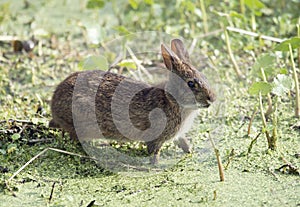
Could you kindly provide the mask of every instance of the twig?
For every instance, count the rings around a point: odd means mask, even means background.
[[[259,102],[261,117],[262,118],[263,130],[266,136],[268,144],[268,148],[274,150],[274,146],[272,144],[271,138],[269,133],[267,129],[267,125],[266,118],[264,113],[262,101],[262,96],[260,91],[259,96]]]
[[[295,114],[295,115],[298,119],[300,115],[300,98],[299,85],[297,72],[294,60],[292,48],[291,44],[289,42],[289,51],[292,65],[293,73],[293,77],[295,84],[296,99]]]
[[[53,182],[52,188],[51,191],[49,198],[49,203],[50,203],[52,199],[55,186],[56,182]]]
[[[247,154],[249,154],[251,152],[253,145],[257,140],[261,134],[261,132],[259,132],[256,137],[252,140],[248,148],[248,150]]]
[[[228,53],[232,64],[233,64],[233,67],[239,79],[243,79],[243,74],[242,74],[236,61],[231,49],[229,37],[227,30],[225,29],[224,31],[225,35],[225,39]]]
[[[11,41],[19,39],[18,37],[14,36],[0,35],[0,41]]]
[[[278,176],[269,168],[268,171],[270,174],[274,176],[276,180],[279,180]]]
[[[7,181],[9,182],[16,176],[24,169],[32,162],[47,151],[49,148],[47,148],[43,150],[42,151],[32,158],[27,162],[12,175]]]
[[[24,120],[12,119],[8,119],[8,122],[13,122],[22,123],[33,124],[33,122],[29,120]],[[5,121],[5,120],[4,119],[4,121]]]
[[[145,68],[141,63],[141,61],[137,59],[137,58],[131,49],[131,47],[130,49],[127,45],[126,48],[130,55],[132,59],[138,67],[138,68],[144,72],[149,79],[152,79],[152,76]]]
[[[285,167],[289,167],[291,174],[300,175],[300,173],[299,169],[290,162],[288,161],[283,157],[282,158],[282,159],[286,164],[278,169],[279,170],[280,170]]]
[[[261,35],[257,33],[241,29],[232,27],[230,27],[229,26],[225,28],[229,31],[231,31],[236,32],[241,34],[250,35],[248,36],[258,37],[262,39],[271,41],[280,43],[284,40],[282,39],[281,39],[269,36],[263,35]]]
[[[96,200],[92,200],[87,206],[87,207],[91,207],[95,205],[94,204]]]
[[[45,138],[41,139],[35,139],[29,140],[27,141],[30,145],[31,144],[42,142],[49,142],[54,140],[54,138]]]
[[[32,162],[43,154],[49,150],[50,150],[66,154],[80,157],[81,158],[86,158],[96,160],[95,158],[87,156],[82,155],[75,153],[70,152],[58,149],[49,147],[50,148],[46,148],[39,153],[35,156],[32,158],[27,162],[18,170],[7,180],[9,182],[10,181],[16,176]]]
[[[224,176],[224,172],[222,162],[220,156],[219,150],[217,149],[213,140],[209,132],[209,138],[213,147],[213,149],[214,149],[217,160],[218,166],[219,171],[220,181],[224,181],[225,180]]]
[[[234,154],[234,149],[232,149],[229,156],[226,164],[224,168],[226,170],[227,170],[229,165],[231,161],[234,157],[235,153]]]
[[[204,30],[205,33],[208,33],[208,28],[207,19],[206,8],[204,2],[204,0],[200,0],[200,10],[201,8],[203,22]]]
[[[298,68],[300,68],[300,47],[299,46],[297,51],[298,53]],[[299,39],[300,37],[300,24],[297,24],[297,32]]]
[[[17,197],[15,193],[14,191],[13,193],[13,189],[11,189],[9,185],[7,180],[5,180],[5,185],[9,192],[11,192],[12,196]]]
[[[223,29],[218,29],[214,31],[212,31],[204,34],[198,35],[200,36],[195,36],[196,39],[201,39],[211,36],[216,35],[224,31]]]

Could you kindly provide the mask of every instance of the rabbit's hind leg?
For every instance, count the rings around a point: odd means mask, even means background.
[[[163,143],[164,142],[160,142],[162,141],[155,139],[157,140],[153,140],[149,142],[146,142],[147,148],[149,155],[153,155],[154,156],[150,158],[151,165],[152,164],[158,164],[160,155],[160,150]]]

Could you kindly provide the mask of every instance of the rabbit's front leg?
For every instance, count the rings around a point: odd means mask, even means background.
[[[154,164],[158,164],[160,155],[160,150],[163,143],[164,142],[160,142],[162,141],[155,139],[157,140],[149,141],[151,142],[146,142],[147,148],[149,155],[153,155],[154,156],[150,158],[150,160],[151,164],[156,165]]]
[[[180,137],[176,140],[174,140],[174,144],[175,144],[180,148],[186,153],[191,153],[191,145],[188,139],[186,138],[188,137]]]

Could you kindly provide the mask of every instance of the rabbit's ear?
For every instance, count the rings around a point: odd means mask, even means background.
[[[169,49],[163,44],[162,43],[161,48],[162,56],[164,60],[164,62],[167,68],[172,71],[174,69],[176,69],[176,65],[179,65],[181,61],[180,60],[176,54]]]
[[[189,62],[189,55],[187,50],[184,46],[183,42],[179,39],[173,39],[171,42],[171,48],[172,50],[180,59],[184,61]]]

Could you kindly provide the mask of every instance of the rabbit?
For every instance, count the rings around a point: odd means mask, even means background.
[[[216,100],[216,96],[204,75],[192,66],[189,60],[189,55],[183,43],[180,39],[173,39],[171,42],[171,50],[161,43],[161,53],[167,70],[169,74],[167,81],[156,85],[152,85],[110,72],[97,70],[76,72],[72,74],[59,84],[56,89],[52,98],[51,105],[52,119],[49,124],[50,127],[61,128],[70,134],[71,139],[85,140],[104,137],[109,140],[126,141],[124,142],[135,140],[145,142],[149,155],[152,155],[150,162],[157,165],[159,158],[160,150],[164,142],[174,137],[178,134],[183,135],[190,124],[190,118],[195,116],[195,114],[199,108],[208,108],[210,104]],[[182,138],[179,143],[182,147],[184,151],[189,151],[188,142]]]

